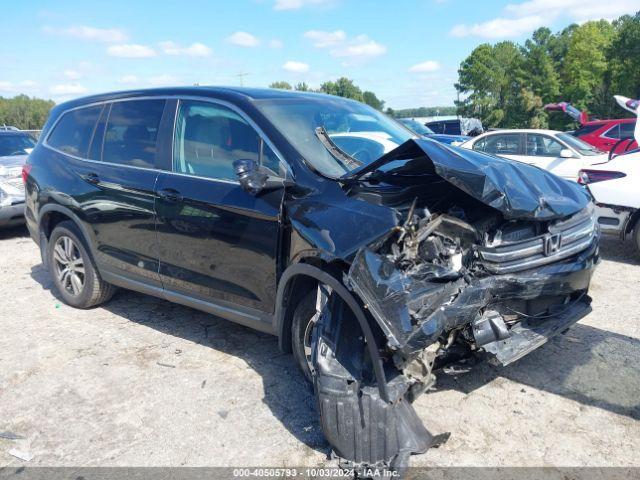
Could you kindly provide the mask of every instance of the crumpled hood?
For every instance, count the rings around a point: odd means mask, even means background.
[[[591,200],[588,193],[579,185],[556,176],[542,169],[523,163],[505,159],[470,150],[450,146],[426,139],[411,139],[372,163],[362,166],[342,177],[345,181],[356,179],[393,161],[410,159],[424,162],[424,173],[432,172],[479,201],[501,212],[506,219],[523,219],[552,220],[569,216],[585,208]]]

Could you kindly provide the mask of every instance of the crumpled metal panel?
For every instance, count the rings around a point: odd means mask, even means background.
[[[411,139],[372,163],[357,169],[344,176],[345,180],[356,178],[397,160],[416,160],[411,162],[393,164],[394,171],[407,175],[410,168],[414,174],[433,172],[448,182],[477,200],[500,211],[506,219],[553,220],[570,216],[586,207],[590,200],[588,193],[578,184],[560,178],[538,167],[469,150],[445,145],[426,139]]]
[[[408,274],[397,269],[384,256],[367,249],[360,250],[356,256],[348,274],[350,285],[361,298],[385,334],[388,346],[401,353],[405,361],[413,358],[423,349],[434,342],[444,332],[472,322],[480,310],[490,305],[512,299],[532,299],[549,295],[560,295],[587,290],[598,258],[593,254],[597,249],[597,241],[592,246],[572,259],[516,274],[480,277],[463,277],[456,279],[442,275],[440,271],[427,272],[424,276]]]

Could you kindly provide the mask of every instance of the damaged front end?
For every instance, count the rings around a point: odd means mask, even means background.
[[[377,332],[375,348],[383,365],[383,375],[375,375],[371,364],[379,360],[367,354],[368,346],[358,324],[340,299],[332,297],[316,330],[313,345],[314,381],[320,407],[323,430],[337,455],[350,467],[403,469],[410,454],[421,453],[447,439],[432,436],[421,423],[410,403],[435,383],[434,372],[477,354],[488,355],[493,363],[509,365],[590,313],[589,282],[598,258],[598,228],[591,202],[579,188],[533,167],[510,164],[495,158],[460,152],[421,141],[409,141],[360,176],[357,184],[348,184],[350,196],[383,204],[391,198],[402,215],[397,225],[380,238],[356,251],[343,283],[359,300]],[[382,167],[396,160],[406,160],[388,171]]]

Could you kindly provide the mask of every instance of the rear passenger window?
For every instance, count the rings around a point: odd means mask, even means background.
[[[66,113],[60,119],[47,139],[47,144],[54,148],[66,153],[82,158],[86,157],[88,148],[90,143],[95,125],[102,109],[101,105],[77,109]]]
[[[484,151],[496,155],[515,155],[519,154],[520,146],[520,134],[497,134],[485,137]]]
[[[250,159],[270,169],[275,173],[279,173],[279,160],[270,148],[262,140],[256,131],[239,115],[229,108],[211,103],[192,101],[181,101],[176,126],[174,149],[174,171],[210,178],[228,180],[237,180],[232,162],[242,159]]]
[[[156,150],[158,131],[165,104],[165,100],[132,100],[119,102],[112,104],[105,133],[102,160],[106,162],[153,169]]]

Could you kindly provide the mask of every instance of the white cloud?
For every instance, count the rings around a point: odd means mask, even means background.
[[[282,41],[278,39],[271,39],[269,43],[269,47],[274,49],[278,49],[283,48],[284,45]]]
[[[530,32],[541,26],[545,25],[549,21],[540,16],[529,16],[517,19],[501,18],[497,18],[486,22],[469,25],[462,24],[454,26],[450,33],[453,37],[459,37],[476,36],[489,39],[509,38],[519,36]]]
[[[429,60],[412,66],[408,70],[409,72],[414,73],[425,73],[434,72],[440,69],[440,64],[436,61]]]
[[[13,92],[15,88],[12,82],[6,81],[0,81],[0,92]]]
[[[64,35],[85,40],[96,41],[110,43],[124,42],[128,39],[128,35],[120,29],[112,28],[106,28],[106,29],[87,26],[85,25],[79,25],[61,29],[50,27],[44,27],[45,32]]]
[[[331,50],[331,55],[335,57],[343,57],[349,59],[344,65],[348,65],[368,60],[369,59],[383,55],[388,51],[385,46],[371,39],[365,35],[359,35],[350,41],[343,45]]]
[[[245,47],[255,47],[259,46],[260,42],[258,38],[246,32],[238,31],[227,37],[226,41],[235,45]]]
[[[283,64],[282,68],[286,71],[294,73],[305,73],[309,71],[309,65],[305,63],[296,61],[292,61],[291,60]]]
[[[187,47],[182,47],[171,41],[164,41],[159,44],[161,49],[168,55],[176,55],[196,57],[206,57],[211,55],[212,51],[209,47],[201,43],[196,42]]]
[[[63,96],[70,95],[78,95],[86,93],[88,91],[87,88],[77,83],[70,83],[66,84],[62,84],[54,85],[49,88],[49,92],[54,95],[59,95]]]
[[[303,37],[313,42],[313,46],[317,48],[323,48],[332,47],[340,44],[345,41],[347,37],[345,32],[341,30],[337,30],[333,32],[313,30],[304,33]]]
[[[118,81],[118,83],[125,84],[134,84],[139,83],[139,78],[135,75],[126,75],[121,77]]]
[[[508,38],[517,37],[529,33],[540,26],[547,25],[559,18],[563,18],[573,22],[584,22],[589,20],[612,19],[626,13],[632,13],[638,9],[638,0],[618,0],[614,2],[604,2],[600,0],[528,0],[522,2],[508,4],[505,8],[502,16],[483,22],[472,24],[457,24],[450,32],[451,36],[459,37],[474,36],[491,39]]]
[[[316,48],[326,48],[330,49],[330,55],[334,57],[346,59],[342,66],[347,66],[362,63],[372,58],[383,55],[387,52],[387,48],[383,45],[371,39],[366,35],[362,34],[350,39],[344,31],[338,30],[332,32],[324,31],[312,30],[304,33],[303,37],[311,41]]]
[[[24,80],[21,84],[22,86],[27,87],[34,87],[38,85],[39,84],[35,81],[31,80]]]
[[[155,50],[149,46],[137,44],[122,44],[110,46],[107,50],[108,56],[127,58],[144,58],[157,56]]]
[[[516,17],[522,17],[538,15],[543,15],[546,17],[558,17],[563,16],[578,22],[601,19],[612,19],[624,14],[630,14],[639,9],[639,5],[637,0],[617,0],[614,2],[608,2],[600,0],[530,0],[524,2],[509,4],[504,8],[507,13]]]
[[[70,69],[63,71],[64,76],[68,79],[71,80],[77,80],[83,77],[82,73],[76,70]]]
[[[275,10],[295,10],[300,9],[306,6],[324,6],[324,7],[333,5],[336,2],[333,0],[275,0],[274,7]]]

